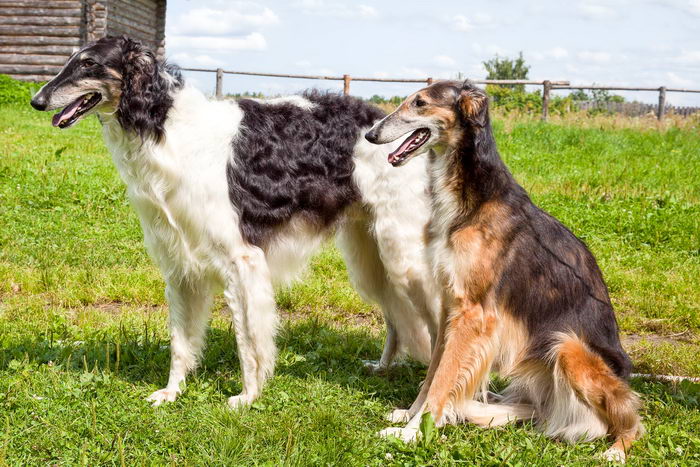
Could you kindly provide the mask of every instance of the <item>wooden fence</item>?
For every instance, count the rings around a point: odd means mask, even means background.
[[[620,113],[625,115],[634,117],[652,114],[658,115],[658,104],[648,104],[636,101],[632,102],[615,102],[577,101],[574,106],[580,110],[601,110],[613,113]],[[666,105],[664,111],[665,115],[673,114],[685,117],[700,112],[700,107],[678,106]]]
[[[668,108],[666,104],[666,92],[677,92],[700,93],[700,90],[660,87],[632,87],[592,85],[588,86],[571,86],[569,81],[557,81],[545,80],[541,81],[521,80],[473,80],[475,84],[506,85],[533,85],[542,86],[542,119],[546,121],[549,115],[549,103],[552,90],[577,89],[594,90],[592,89],[611,90],[640,91],[653,91],[659,93],[659,105],[655,106],[657,118],[662,120]],[[343,81],[343,94],[350,95],[350,85],[352,81],[373,82],[410,83],[432,84],[434,79],[430,77],[419,79],[385,78],[359,77],[352,77],[347,74],[340,76],[330,76],[250,72],[225,70],[220,68],[215,69],[195,68],[183,68],[184,71],[201,72],[210,72],[216,74],[216,97],[220,99],[223,97],[223,74],[270,77],[321,80]]]

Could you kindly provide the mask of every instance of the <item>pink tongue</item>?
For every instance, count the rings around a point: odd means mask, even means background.
[[[398,148],[389,154],[389,158],[391,159],[401,154],[406,151],[407,148],[416,137],[416,132],[415,132],[409,136]]]
[[[55,128],[62,122],[71,118],[75,113],[79,107],[83,100],[83,98],[81,97],[75,101],[67,107],[60,112],[54,115],[52,119],[52,124]]]

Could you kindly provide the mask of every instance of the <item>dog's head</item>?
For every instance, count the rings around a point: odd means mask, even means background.
[[[488,99],[485,92],[468,81],[463,82],[453,81],[439,81],[409,96],[394,112],[375,124],[365,136],[368,141],[377,144],[383,144],[393,141],[410,132],[408,138],[394,151],[389,156],[389,162],[394,166],[402,165],[415,156],[422,154],[437,146],[449,147],[457,145],[465,130],[482,128],[488,124]]]
[[[115,114],[124,128],[136,130],[143,137],[142,131],[152,130],[148,121],[159,118],[164,106],[162,100],[170,98],[167,92],[168,80],[161,75],[162,67],[158,63],[153,52],[140,43],[125,36],[108,36],[85,46],[71,56],[58,75],[41,88],[31,100],[31,104],[35,109],[43,111],[62,109],[53,118],[53,125],[60,128],[68,128],[91,113]],[[175,74],[175,79],[180,80],[179,74]]]

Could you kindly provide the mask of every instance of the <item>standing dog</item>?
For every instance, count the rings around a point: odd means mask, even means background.
[[[272,284],[293,280],[325,239],[336,231],[354,283],[362,295],[381,304],[388,330],[382,359],[370,368],[384,370],[401,351],[427,363],[431,354],[431,337],[437,330],[436,294],[430,294],[430,273],[423,265],[423,229],[429,217],[425,167],[417,163],[394,175],[383,161],[391,147],[376,148],[361,137],[384,114],[355,98],[317,93],[269,100],[211,101],[194,88],[185,85],[177,68],[157,62],[152,52],[127,37],[108,37],[86,46],[71,56],[61,72],[33,97],[31,105],[38,110],[63,109],[53,117],[53,125],[65,129],[93,112],[103,124],[103,136],[141,222],[147,249],[164,276],[170,312],[171,366],[167,386],[148,397],[156,405],[177,399],[188,372],[195,368],[204,343],[213,293],[222,288],[233,317],[243,382],[243,393],[228,400],[230,407],[246,406],[259,396],[266,379],[272,374],[276,355],[275,336],[278,324]]]
[[[437,342],[425,382],[410,410],[396,410],[390,416],[391,422],[408,421],[406,428],[389,428],[382,433],[414,440],[422,414],[429,411],[440,425],[465,420],[485,427],[532,418],[545,434],[572,442],[610,436],[615,442],[605,455],[610,459],[624,460],[631,443],[642,433],[638,398],[626,382],[632,364],[620,344],[616,320],[600,270],[588,248],[557,220],[534,205],[523,188],[515,181],[498,154],[489,119],[488,98],[484,92],[467,82],[439,82],[407,98],[396,111],[375,125],[365,138],[374,143],[389,143],[412,131],[409,137],[388,158],[391,165],[399,167],[418,154],[428,153],[432,208],[428,231],[428,252],[432,270],[441,287],[443,303]],[[492,369],[512,381],[497,403],[488,404],[486,390]],[[480,394],[485,402],[475,401]]]

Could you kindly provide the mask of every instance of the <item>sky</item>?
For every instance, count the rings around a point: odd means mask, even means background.
[[[298,0],[280,1],[170,0],[167,4],[166,33],[166,54],[169,60],[183,67],[223,68],[229,70],[285,73],[408,78],[455,78],[459,75],[481,80],[487,75],[482,63],[495,56],[515,58],[520,51],[530,67],[529,79],[567,80],[574,84],[593,84],[700,89],[700,0],[536,0],[526,1],[504,0],[479,1],[455,0],[411,1],[387,0]],[[342,82],[224,75],[224,92],[261,92],[267,95],[289,94],[311,87],[342,90]],[[419,88],[420,84],[374,83],[352,82],[351,94],[367,97],[376,94],[385,96],[408,95]],[[207,93],[214,92],[214,73],[186,73],[187,80]],[[700,106],[700,94],[668,93],[667,103]],[[657,92],[618,93],[628,98],[648,102],[657,102]]]

